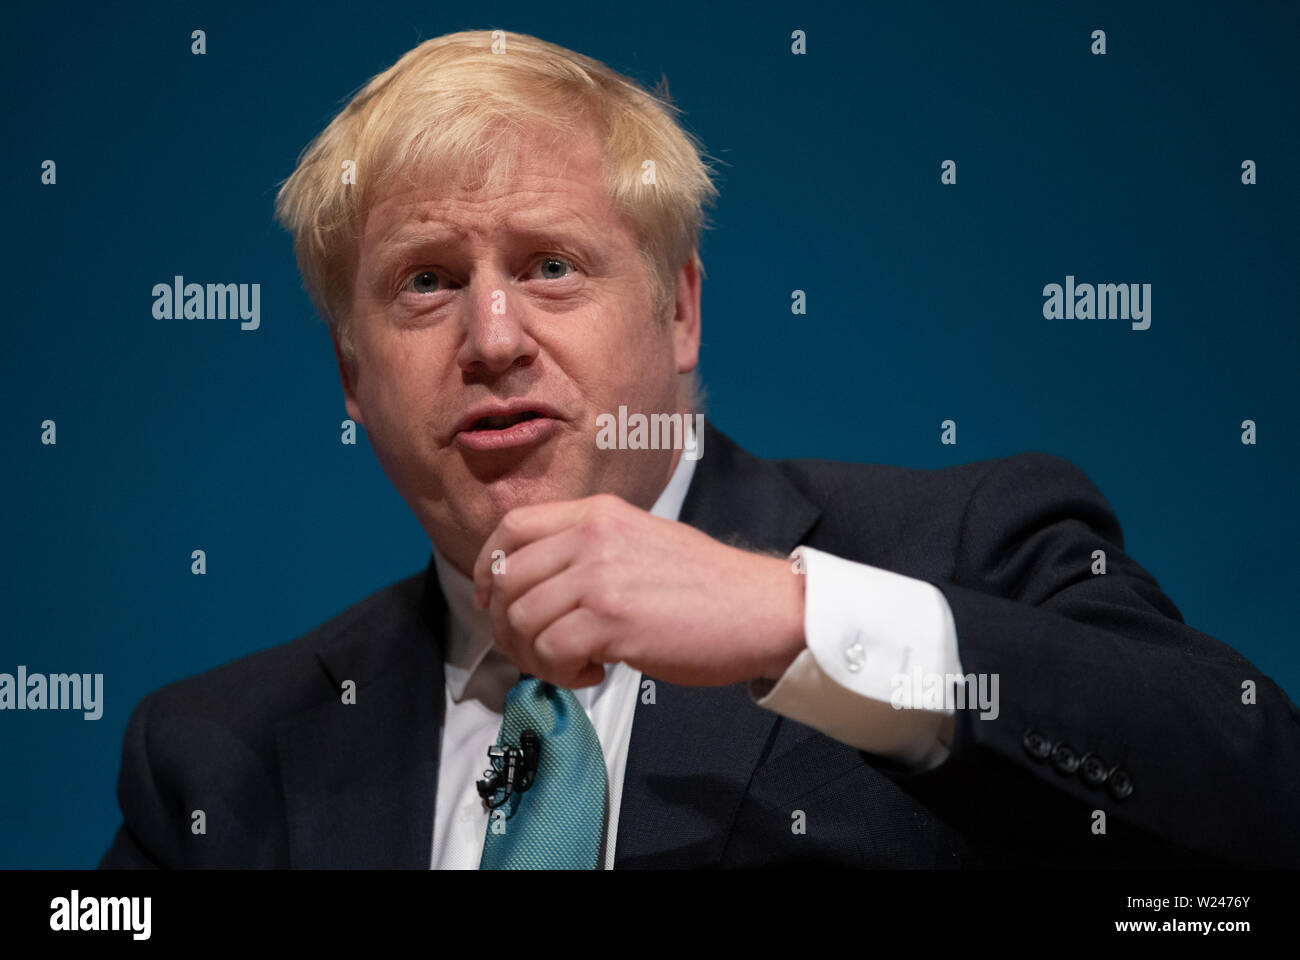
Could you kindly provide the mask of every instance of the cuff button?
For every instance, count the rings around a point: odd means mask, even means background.
[[[1063,742],[1057,744],[1051,755],[1051,763],[1060,774],[1068,776],[1073,774],[1078,768],[1080,764],[1079,755],[1069,746]]]
[[[1031,728],[1024,733],[1022,743],[1029,756],[1038,761],[1046,760],[1052,751],[1051,743],[1047,738]]]
[[[1124,800],[1132,794],[1134,789],[1131,777],[1126,770],[1117,768],[1111,772],[1107,782],[1107,788],[1112,797],[1117,800]]]
[[[1106,765],[1100,758],[1093,754],[1088,754],[1082,758],[1079,768],[1079,777],[1090,787],[1099,787],[1106,781],[1108,774],[1108,769]]]

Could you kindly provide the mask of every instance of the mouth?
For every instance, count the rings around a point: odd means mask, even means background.
[[[542,406],[525,407],[521,404],[514,409],[507,409],[484,413],[473,412],[462,420],[455,435],[455,441],[462,449],[480,452],[491,452],[514,449],[538,444],[555,435],[562,423],[551,409]]]
[[[475,431],[483,430],[496,431],[503,430],[520,423],[535,419],[542,415],[536,411],[524,411],[516,414],[480,417],[471,424],[469,429]]]

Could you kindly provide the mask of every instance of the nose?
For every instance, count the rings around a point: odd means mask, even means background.
[[[537,356],[538,345],[528,332],[523,311],[527,308],[510,299],[507,287],[496,283],[481,282],[476,278],[470,285],[470,295],[466,299],[465,335],[458,353],[458,363],[466,374],[480,376],[493,376],[501,374],[517,365],[522,367],[530,365]]]

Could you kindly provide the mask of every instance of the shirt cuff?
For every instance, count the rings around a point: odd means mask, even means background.
[[[946,686],[961,675],[953,613],[941,591],[928,582],[800,546],[791,556],[805,577],[805,647],[777,681],[753,680],[749,691],[757,704],[859,749],[892,759],[916,772],[932,769],[946,760],[952,745],[954,714],[949,697],[935,703],[912,692]]]

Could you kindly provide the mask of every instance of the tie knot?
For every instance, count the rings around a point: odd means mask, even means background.
[[[553,685],[541,680],[532,674],[521,673],[519,678],[508,693],[514,695],[539,691],[544,694],[549,694],[555,689]]]

